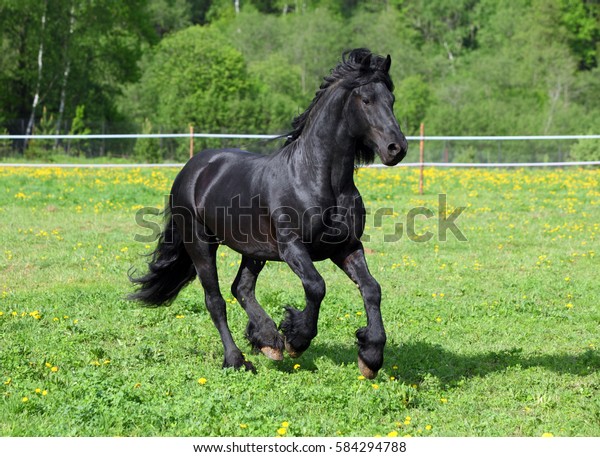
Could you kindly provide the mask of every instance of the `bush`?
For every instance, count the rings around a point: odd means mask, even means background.
[[[145,161],[149,163],[159,163],[164,159],[160,144],[160,138],[137,138],[134,148],[134,156],[137,161]],[[142,125],[142,134],[149,134],[153,133],[153,126],[150,120],[146,118]]]
[[[600,140],[592,139],[581,139],[572,146],[569,155],[570,159],[576,161],[596,161],[600,160]]]

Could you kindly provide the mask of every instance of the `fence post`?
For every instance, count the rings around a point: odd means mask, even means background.
[[[424,123],[420,123],[420,167],[419,190],[419,194],[422,195],[423,193],[424,168]]]
[[[194,154],[194,128],[193,124],[191,124],[189,125],[190,135],[190,145],[189,156],[190,160],[193,156]]]

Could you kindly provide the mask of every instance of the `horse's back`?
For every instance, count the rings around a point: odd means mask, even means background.
[[[211,194],[219,194],[227,197],[225,189],[234,187],[242,181],[246,180],[250,170],[256,168],[256,162],[262,162],[266,156],[238,149],[214,149],[203,151],[193,156],[184,166],[177,176],[172,187],[173,203],[191,207],[203,206],[201,201]]]

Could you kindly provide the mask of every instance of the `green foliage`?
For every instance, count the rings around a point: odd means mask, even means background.
[[[584,2],[576,0],[560,0],[561,14],[561,24],[566,28],[569,45],[574,54],[579,60],[579,66],[583,69],[589,69],[597,67],[600,49],[598,45],[600,41],[600,3],[596,2]]]
[[[45,161],[50,159],[52,155],[53,141],[51,140],[38,139],[29,141],[25,153],[25,157],[29,159],[40,160]],[[42,135],[48,135],[53,133],[55,124],[53,115],[48,113],[45,105],[42,109],[42,115],[36,128],[34,128],[34,133]]]
[[[8,156],[11,151],[11,144],[10,140],[6,140],[2,139],[1,141],[0,139],[0,156]],[[0,135],[8,135],[9,133],[7,129],[1,129],[0,131]]]
[[[419,131],[421,122],[423,122],[426,116],[427,110],[431,103],[431,93],[429,87],[422,77],[414,75],[404,79],[397,85],[395,93],[397,101],[398,110],[397,119],[399,120],[401,127],[407,135],[416,135]]]
[[[75,111],[75,115],[71,123],[69,134],[74,135],[86,135],[91,133],[91,130],[86,126],[85,115],[85,105],[78,105]],[[69,140],[66,149],[66,153],[72,155],[84,155],[88,145],[88,140]]]
[[[182,131],[191,123],[197,126],[199,131],[208,132],[259,132],[259,120],[262,107],[257,103],[258,83],[250,77],[242,55],[234,49],[223,45],[220,35],[207,28],[195,26],[175,33],[165,38],[154,50],[143,66],[144,73],[136,90],[140,97],[138,111],[148,113],[148,118],[152,124],[168,131]]]
[[[41,42],[45,43],[40,91],[45,107],[59,119],[74,119],[78,105],[85,105],[87,126],[94,131],[140,131],[146,118],[157,131],[184,131],[191,122],[201,132],[274,133],[287,130],[292,117],[305,109],[321,82],[345,50],[363,46],[392,57],[392,74],[397,86],[397,113],[408,134],[413,134],[424,119],[429,135],[456,135],[573,134],[596,129],[600,118],[599,86],[600,10],[598,3],[582,0],[386,0],[359,2],[348,0],[315,0],[299,2],[276,0],[240,0],[241,10],[237,13],[232,0],[160,0],[120,2],[115,0],[55,0],[47,11],[47,23],[42,32],[40,2],[7,0],[0,4],[0,87],[0,126],[18,134],[29,117],[38,77],[38,53]],[[162,144],[165,157],[183,159],[188,155],[186,142],[166,141]],[[527,155],[526,146],[515,144],[504,149],[506,159]],[[200,141],[197,147],[222,146],[222,142]],[[536,144],[531,146],[531,155],[545,154]],[[124,149],[124,143],[111,142],[108,148]]]
[[[581,139],[573,145],[570,150],[569,156],[572,160],[579,161],[600,161],[600,140],[586,139]]]
[[[163,36],[191,25],[191,5],[189,1],[185,0],[151,0],[148,4],[148,9],[154,28],[159,36]]]
[[[134,149],[134,156],[137,161],[152,163],[160,163],[164,158],[161,150],[159,138],[137,138]],[[157,133],[153,131],[153,125],[149,119],[145,119],[142,124],[142,134],[148,134]]]

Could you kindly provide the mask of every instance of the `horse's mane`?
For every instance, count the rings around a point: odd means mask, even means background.
[[[359,48],[344,52],[342,56],[342,60],[323,81],[314,98],[306,110],[292,121],[292,130],[287,136],[286,146],[295,142],[301,135],[311,112],[325,93],[333,84],[338,83],[346,89],[351,89],[374,82],[383,82],[390,91],[394,90],[393,83],[385,66],[386,58],[374,54],[367,48]],[[373,162],[374,153],[363,146],[359,144],[357,153],[359,162]]]

